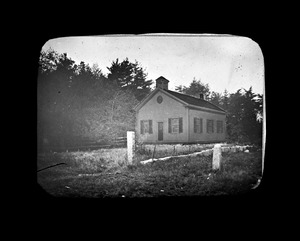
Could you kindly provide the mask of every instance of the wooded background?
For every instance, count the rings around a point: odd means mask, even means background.
[[[37,114],[38,150],[43,150],[48,146],[58,146],[62,148],[75,145],[84,141],[96,141],[103,144],[109,144],[118,137],[125,137],[127,131],[133,131],[135,127],[135,115],[133,107],[147,95],[151,92],[152,80],[147,80],[147,74],[138,61],[130,62],[127,58],[121,61],[117,59],[107,68],[109,73],[105,75],[96,63],[91,66],[83,61],[78,65],[65,53],[61,54],[52,49],[40,52],[37,87]],[[208,84],[194,78],[188,86],[176,86],[175,91],[198,97],[200,93],[204,93],[206,99],[226,110],[226,137],[227,141],[261,144],[262,139],[263,95],[254,93],[251,87],[247,90],[242,88],[231,94],[225,89],[222,94],[211,90]]]

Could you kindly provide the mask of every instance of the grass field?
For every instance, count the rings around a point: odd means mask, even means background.
[[[122,198],[131,197],[183,196],[188,196],[227,195],[244,193],[251,190],[251,188],[261,176],[262,154],[261,150],[252,150],[248,153],[241,152],[235,153],[223,153],[222,169],[214,173],[211,168],[212,156],[203,156],[180,158],[174,158],[164,161],[159,161],[143,165],[137,161],[131,165],[127,165],[126,160],[126,148],[120,148],[118,149],[110,149],[85,152],[78,152],[43,154],[39,154],[37,165],[38,170],[48,166],[63,162],[65,164],[46,169],[37,173],[37,180],[39,185],[51,195],[57,197],[82,197],[93,198],[118,197]],[[146,159],[151,153],[144,152],[138,157]],[[163,150],[156,155],[163,156],[166,154]]]

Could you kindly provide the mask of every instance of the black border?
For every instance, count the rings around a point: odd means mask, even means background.
[[[250,194],[228,197],[180,198],[141,200],[91,200],[80,199],[76,200],[62,199],[57,199],[50,197],[41,190],[37,190],[35,179],[36,175],[34,163],[28,166],[30,171],[25,175],[30,177],[30,182],[26,192],[36,206],[36,210],[41,210],[40,215],[49,215],[59,213],[73,213],[74,209],[94,215],[100,214],[102,210],[99,206],[105,206],[114,210],[113,213],[139,212],[142,209],[146,216],[151,214],[166,215],[173,215],[175,210],[179,215],[198,216],[217,214],[218,216],[227,215],[232,215],[232,213],[242,211],[241,216],[253,213],[261,213],[267,210],[269,205],[274,194],[273,181],[270,166],[270,160],[273,156],[270,149],[272,136],[268,124],[267,128],[268,132],[267,137],[265,159],[265,171],[263,179],[260,186]],[[30,65],[29,70],[30,74],[26,76],[25,81],[32,80],[26,83],[25,94],[30,101],[26,110],[26,116],[30,116],[29,121],[30,130],[27,137],[29,144],[24,148],[28,151],[33,149],[31,158],[36,158],[36,151],[33,144],[36,143],[36,97],[35,99],[36,83],[34,80],[37,76],[38,58],[41,48],[46,41],[50,39],[59,37],[113,34],[130,34],[153,33],[204,33],[229,34],[248,37],[258,43],[263,52],[265,64],[265,81],[267,100],[267,113],[268,119],[271,118],[270,113],[272,109],[270,106],[272,95],[270,80],[274,75],[271,74],[272,64],[271,50],[272,46],[266,32],[254,27],[250,31],[243,28],[233,30],[229,27],[225,28],[216,27],[210,28],[184,22],[178,25],[170,20],[166,23],[162,24],[156,29],[153,25],[139,26],[132,28],[131,24],[127,28],[108,25],[105,30],[102,26],[97,28],[94,26],[81,28],[81,25],[71,28],[54,24],[54,28],[49,31],[49,28],[40,29],[33,34],[30,39],[30,53],[26,57],[29,61]]]

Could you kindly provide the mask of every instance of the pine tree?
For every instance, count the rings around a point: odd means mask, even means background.
[[[143,99],[151,90],[150,86],[154,82],[151,80],[147,80],[147,75],[144,70],[136,60],[135,63],[131,63],[127,58],[120,63],[119,62],[118,57],[115,62],[113,60],[111,67],[106,67],[110,72],[107,76],[109,81],[119,88],[126,90],[130,90],[134,95],[137,100]]]
[[[181,86],[183,85],[177,86],[176,85],[175,90],[179,92],[199,98],[200,93],[201,94],[204,94],[205,98],[208,99],[210,94],[210,88],[208,84],[205,84],[200,81],[202,80],[196,80],[195,76],[194,78],[188,87],[186,86]]]

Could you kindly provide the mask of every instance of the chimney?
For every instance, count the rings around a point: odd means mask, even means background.
[[[156,79],[156,88],[160,88],[163,89],[168,90],[168,84],[169,80],[168,80],[162,76],[160,76],[160,77]]]
[[[204,100],[204,94],[202,93],[201,92],[199,98],[203,100]]]

